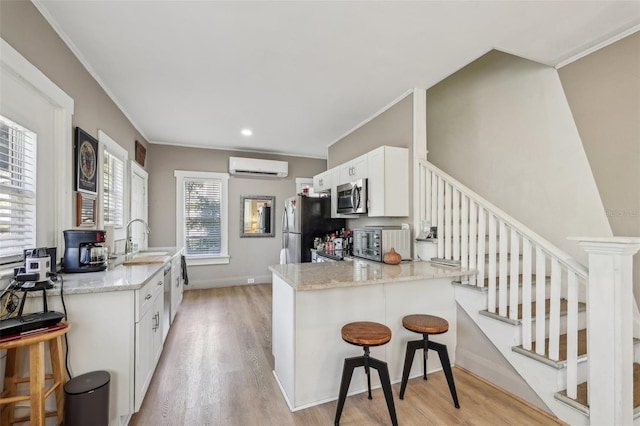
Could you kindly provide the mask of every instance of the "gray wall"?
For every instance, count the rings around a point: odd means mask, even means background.
[[[328,149],[328,169],[357,157],[383,145],[409,148],[409,209],[410,215],[405,218],[373,218],[363,217],[356,219],[347,219],[347,227],[353,228],[371,225],[398,225],[406,223],[412,226],[412,235],[414,235],[413,224],[413,142],[413,94],[410,94],[366,123],[334,143]]]
[[[289,161],[289,176],[283,179],[230,176],[229,185],[229,245],[230,263],[225,265],[192,266],[188,269],[191,288],[203,288],[242,284],[247,284],[247,278],[254,278],[256,282],[271,282],[271,274],[267,266],[279,263],[279,253],[281,246],[281,221],[284,199],[296,193],[295,177],[310,178],[314,175],[326,170],[326,161],[322,160],[288,156],[194,148],[186,148],[155,144],[150,144],[147,153],[149,165],[149,224],[152,232],[149,236],[149,246],[174,246],[176,233],[176,203],[174,170],[181,170],[215,172],[228,172],[228,157],[233,156]],[[240,238],[240,195],[271,195],[276,197],[275,210],[275,238]]]
[[[129,152],[129,159],[135,159],[135,139],[146,145],[147,142],[79,61],[73,53],[30,1],[0,1],[0,36],[70,96],[74,99],[75,107],[73,126],[78,126],[97,139],[98,129],[102,130]]]
[[[493,50],[427,91],[427,134],[428,160],[578,260],[586,264],[587,254],[573,241],[567,241],[568,236],[611,236],[611,231],[597,187],[556,70],[540,64]]]
[[[590,164],[614,235],[640,237],[640,31],[560,69],[559,75]],[[634,291],[636,300],[640,300],[640,254],[634,257]]]

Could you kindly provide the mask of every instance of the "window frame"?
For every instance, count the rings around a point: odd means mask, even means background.
[[[228,264],[230,259],[228,247],[229,238],[228,225],[229,220],[228,215],[229,204],[228,201],[229,189],[228,191],[229,173],[206,172],[175,170],[174,175],[176,179],[176,245],[185,248],[185,203],[184,182],[192,179],[205,180],[213,180],[220,181],[221,185],[221,250],[220,255],[216,256],[212,255],[191,255],[184,253],[190,265],[205,265]]]
[[[100,208],[99,211],[99,222],[101,227],[108,226],[113,226],[115,234],[114,238],[118,240],[126,238],[126,225],[128,221],[129,203],[128,166],[128,151],[120,145],[103,131],[98,129],[99,152],[99,160],[101,167],[101,172],[99,178],[100,182],[99,187],[100,188],[98,196]],[[106,207],[104,201],[105,188],[104,187],[104,153],[105,151],[122,161],[123,184],[122,201],[122,224],[105,223],[105,217],[104,213]]]
[[[54,229],[44,231],[38,228],[36,232],[36,245],[56,247],[59,256],[64,250],[63,230],[72,228],[73,219],[72,210],[72,191],[74,179],[73,174],[73,157],[69,154],[73,149],[73,130],[72,119],[74,112],[74,99],[72,98],[2,38],[0,38],[0,65],[3,70],[16,76],[48,100],[53,108],[53,132],[51,136],[55,147],[54,156],[50,160],[57,166],[53,178],[53,202],[48,208],[49,213],[54,215]],[[13,276],[13,267],[4,264],[0,269],[0,280]]]
[[[10,139],[8,141],[18,144],[23,152],[32,152],[31,156],[25,159],[24,163],[28,165],[30,160],[32,167],[20,167],[19,174],[25,175],[20,181],[24,186],[21,190],[17,190],[14,194],[21,198],[29,200],[18,204],[29,206],[22,208],[31,212],[32,217],[28,224],[28,239],[26,243],[20,245],[23,249],[11,254],[0,255],[0,265],[12,265],[22,260],[24,249],[36,247],[37,231],[37,211],[38,207],[37,198],[37,189],[38,141],[37,143],[38,136],[36,132],[25,127],[7,117],[0,115],[0,122],[5,122],[5,125],[11,130],[8,135],[14,135],[16,132],[22,135],[22,141],[15,142]],[[16,153],[16,149],[7,146],[8,151],[7,156],[12,153]],[[12,170],[19,166],[14,162],[9,161]],[[14,213],[11,216],[17,215],[13,209]],[[10,224],[10,229],[15,230]],[[11,248],[18,248],[12,245]],[[15,203],[9,201],[12,205]]]

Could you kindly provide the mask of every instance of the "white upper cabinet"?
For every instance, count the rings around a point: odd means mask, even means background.
[[[368,217],[404,217],[409,216],[409,167],[408,148],[382,146],[368,153],[368,198],[369,202]]]
[[[335,185],[339,185],[362,179],[368,178],[368,154],[364,154],[354,159],[339,166],[340,172],[339,177],[340,175],[339,181]]]
[[[331,190],[332,186],[332,178],[331,169],[324,172],[314,176],[313,179],[313,189],[315,193],[327,192]]]
[[[313,179],[315,192],[324,192],[331,191],[332,217],[337,218],[357,218],[361,215],[345,215],[337,213],[337,186],[360,179],[368,179],[368,217],[409,217],[409,156],[407,148],[382,146],[367,153],[315,176]]]

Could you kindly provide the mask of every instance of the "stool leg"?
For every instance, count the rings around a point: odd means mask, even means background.
[[[335,426],[338,426],[341,415],[352,376],[354,369],[361,366],[364,366],[364,357],[362,356],[345,359],[339,393],[338,403],[337,405],[335,418],[334,422]]]
[[[412,364],[416,350],[423,347],[423,340],[416,340],[407,342],[405,357],[405,361],[403,370],[403,374],[399,396],[401,400],[404,398],[404,394],[407,384]]]
[[[423,379],[427,381],[427,365],[429,341],[428,334],[423,334]]]
[[[454,402],[455,408],[460,408],[456,391],[452,372],[448,355],[448,351],[446,345],[434,342],[429,342],[429,348],[437,351],[439,355],[440,359],[449,387]]]
[[[45,379],[44,378],[44,342],[40,342],[29,346],[30,378],[30,424],[33,426],[43,426],[45,421],[44,392]]]
[[[371,388],[370,372],[369,363],[369,348],[368,346],[364,346],[364,364],[365,372],[367,377],[368,393],[368,399],[372,401]]]
[[[7,350],[6,362],[5,366],[4,389],[6,396],[15,396],[17,393],[17,385],[19,366],[19,359],[17,355],[17,348],[12,348]],[[15,403],[2,404],[0,415],[0,424],[5,425],[9,425],[14,417]]]
[[[370,358],[369,362],[370,362],[372,368],[375,368],[378,372],[388,408],[393,426],[398,426],[392,392],[390,382],[387,363],[383,361],[374,358]]]
[[[64,396],[63,387],[66,381],[66,377],[64,371],[64,366],[62,354],[62,345],[61,340],[63,339],[60,336],[56,338],[49,340],[49,348],[51,360],[52,372],[53,380],[55,388],[56,407],[58,422],[58,424],[61,424],[64,418]]]

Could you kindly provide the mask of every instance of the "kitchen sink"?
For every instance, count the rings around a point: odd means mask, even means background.
[[[144,256],[163,256],[168,255],[168,252],[164,251],[147,251],[143,250],[133,254],[133,257]]]

